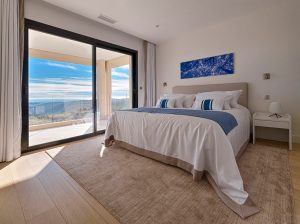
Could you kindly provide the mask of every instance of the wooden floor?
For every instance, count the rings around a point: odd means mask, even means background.
[[[118,221],[107,212],[101,204],[96,201],[93,197],[82,188],[61,168],[43,151],[39,151],[25,155],[11,163],[0,163],[0,223],[7,224],[11,223],[16,224],[20,223],[45,224],[56,223],[54,224],[67,223],[118,223]],[[296,218],[300,224],[300,144],[294,144],[293,151],[289,152],[290,165],[293,182]],[[288,148],[287,144],[273,141],[258,140],[257,144],[277,146],[283,148]]]
[[[118,221],[107,212],[101,204],[100,204],[82,188],[61,168],[44,152],[33,153],[24,156],[9,164],[0,164],[0,223],[7,224],[29,223],[36,224],[49,224],[74,223],[78,224],[93,223],[118,223]]]

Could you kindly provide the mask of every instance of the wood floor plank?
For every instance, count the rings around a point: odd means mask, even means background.
[[[52,161],[53,168],[57,170],[65,179],[76,191],[79,195],[81,197],[103,218],[107,223],[112,224],[119,224],[119,223],[102,205],[87,192],[74,180],[70,177],[70,175],[57,164],[56,163],[46,152],[40,152],[38,153],[34,153],[36,154],[30,156],[29,161],[30,165],[34,167],[43,165],[44,163],[48,163]]]
[[[0,208],[0,218],[1,222],[0,223],[10,224],[21,224],[26,223],[25,219],[20,202],[19,202],[17,193],[14,187],[10,186],[8,187],[0,190],[1,203]]]
[[[6,167],[0,170],[0,219],[1,223],[12,224],[21,224],[26,223],[22,208],[15,188],[13,183],[11,174],[10,167]]]
[[[51,199],[40,182],[37,176],[39,171],[32,169],[27,161],[27,157],[25,156],[19,159],[13,163],[11,168],[14,185],[18,194],[19,199],[23,210],[26,221],[29,221],[38,216],[50,210],[55,209],[55,206]]]
[[[51,161],[38,175],[40,180],[47,192],[49,194],[67,223],[102,223],[107,223],[87,202],[75,191],[65,179],[61,172],[54,168],[54,161]]]
[[[66,224],[66,222],[63,218],[59,212],[57,208],[53,208],[53,209],[48,210],[45,212],[37,216],[36,216],[32,219],[27,222],[30,224]]]

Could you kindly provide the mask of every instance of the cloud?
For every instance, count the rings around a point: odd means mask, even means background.
[[[74,66],[67,63],[61,63],[51,62],[49,61],[44,64],[47,64],[48,66],[57,67],[64,68],[68,69],[77,70],[79,69]]]
[[[52,78],[46,79],[30,79],[29,88],[29,96],[30,100],[39,99],[39,100],[44,99],[66,99],[70,100],[72,99],[76,100],[81,99],[81,100],[86,99],[91,99],[92,95],[92,84],[91,79],[74,79]]]
[[[44,80],[39,79],[39,83],[54,84],[68,84],[75,85],[88,86],[92,86],[92,79],[86,79],[74,78],[70,79],[56,78],[48,78],[46,79],[42,79]]]
[[[128,80],[113,80],[112,83],[112,91],[129,91],[129,84]]]
[[[74,76],[71,76],[73,77],[68,77],[68,79],[79,80],[86,80],[84,81],[90,80],[91,81],[92,80],[92,76],[88,77],[83,77],[85,78],[81,77],[76,76],[78,77]]]
[[[113,71],[112,74],[112,76],[120,78],[127,78],[128,80],[129,76],[129,75],[125,73]]]

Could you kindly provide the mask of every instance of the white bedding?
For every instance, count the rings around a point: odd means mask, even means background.
[[[232,146],[233,151],[235,156],[236,156],[246,140],[248,140],[250,136],[250,127],[251,115],[248,109],[240,105],[240,109],[234,108],[230,110],[226,110],[225,112],[231,113],[235,118],[237,120],[238,126],[233,129],[227,136]]]
[[[118,111],[113,114],[109,120],[105,135],[105,140],[113,136],[115,140],[121,141],[142,149],[148,150],[170,157],[179,159],[193,165],[195,170],[200,171],[206,170],[211,176],[220,190],[232,200],[239,205],[244,204],[248,197],[248,193],[244,190],[243,183],[235,158],[240,148],[249,137],[250,129],[250,114],[247,108],[243,107],[239,109],[234,109],[224,111],[231,113],[236,119],[239,125],[226,135],[218,123],[207,119],[189,116],[166,114],[154,114],[139,112]]]

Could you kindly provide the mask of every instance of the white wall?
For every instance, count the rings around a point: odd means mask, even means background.
[[[144,55],[143,40],[128,34],[109,27],[68,11],[55,6],[51,5],[40,0],[25,0],[25,18],[26,18],[40,22],[60,28],[74,32],[108,42],[130,48],[138,51],[138,72],[139,88],[140,86],[144,87]],[[139,90],[139,105],[142,106],[144,101],[144,88],[141,90]]]
[[[172,87],[178,85],[191,85],[217,83],[249,82],[249,107],[251,111],[266,111],[270,101],[278,101],[282,103],[284,111],[292,114],[293,120],[294,141],[300,142],[300,27],[299,23],[300,19],[300,1],[296,0],[286,0],[279,3],[274,3],[271,7],[229,20],[204,29],[199,27],[188,33],[184,33],[178,37],[164,43],[158,44],[157,53],[157,95],[159,96],[166,92],[171,92]],[[235,52],[235,75],[188,79],[180,80],[180,62],[212,56],[231,52]],[[261,132],[259,136],[269,138],[274,136],[277,140],[281,137],[281,133],[277,132],[270,136],[270,132]],[[262,80],[262,74],[267,72],[271,73],[271,80]],[[271,95],[271,100],[264,100],[265,93]],[[169,87],[165,88],[162,87],[162,82],[167,82]]]

